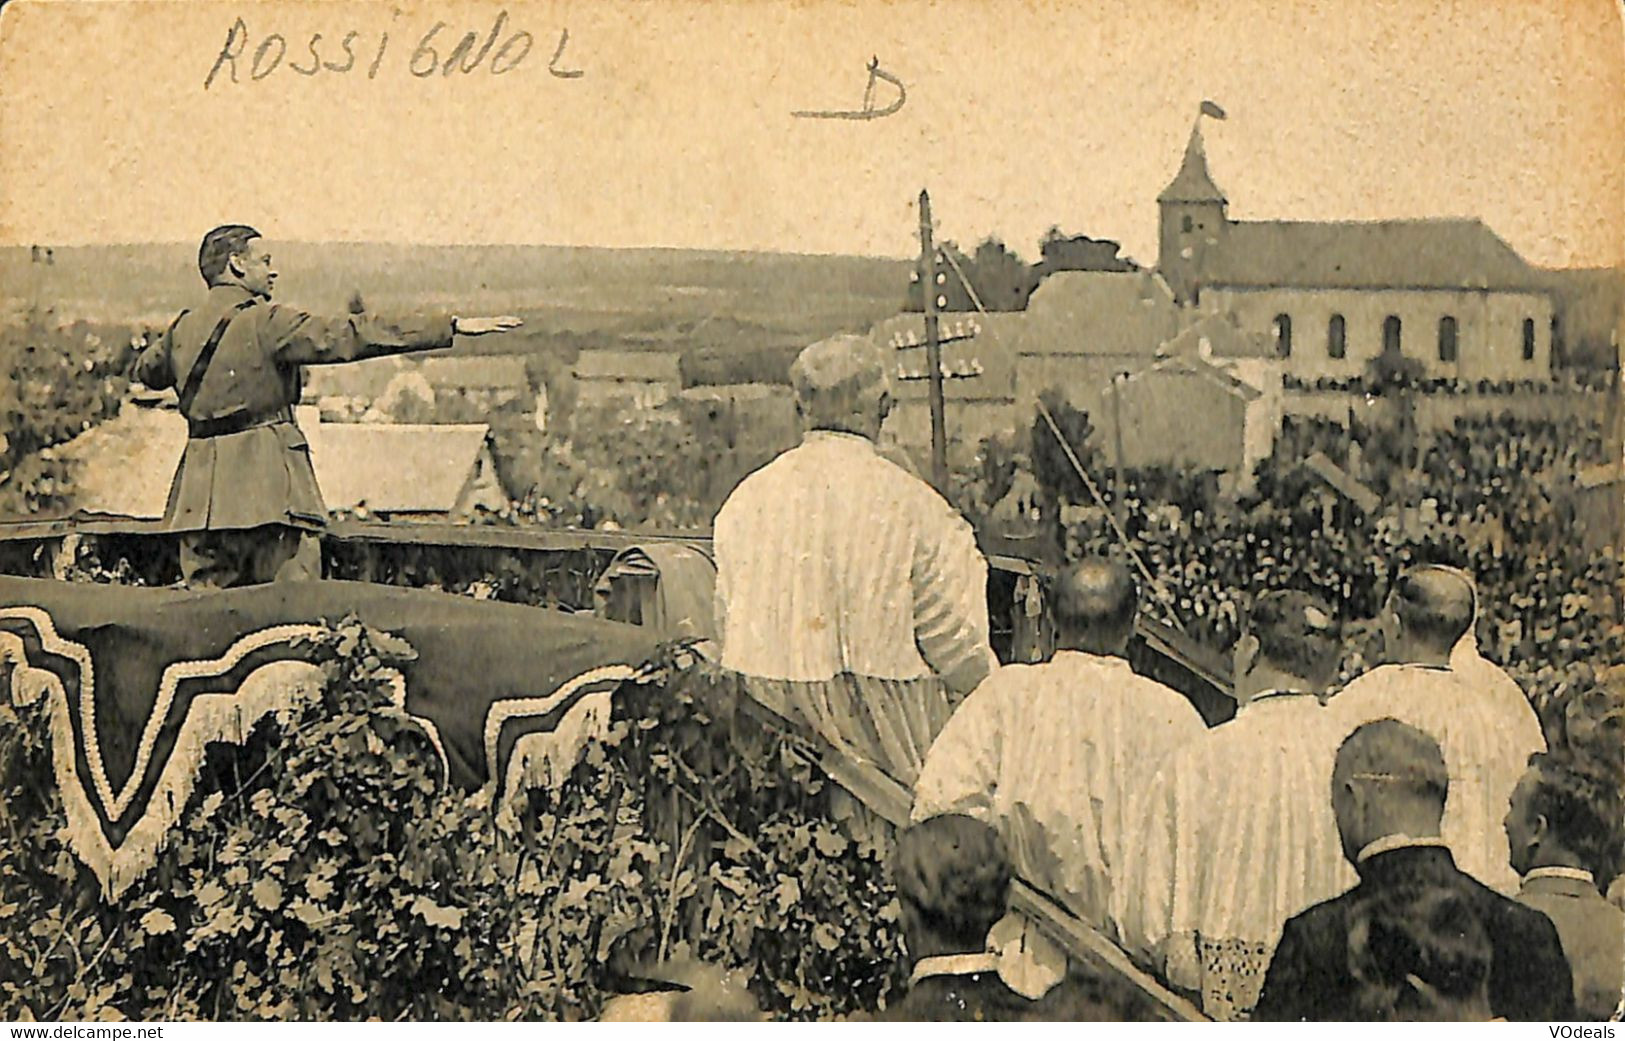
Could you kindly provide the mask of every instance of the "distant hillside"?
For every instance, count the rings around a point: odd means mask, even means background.
[[[908,262],[856,257],[557,247],[274,243],[279,299],[316,312],[342,312],[354,291],[374,310],[454,308],[464,313],[519,313],[528,321],[523,334],[466,343],[458,351],[573,353],[594,346],[708,352],[778,348],[846,330],[861,329],[896,311],[908,284]],[[0,247],[0,304],[13,316],[34,302],[62,318],[161,325],[202,295],[193,245],[58,247],[50,264],[32,263],[28,247]]]

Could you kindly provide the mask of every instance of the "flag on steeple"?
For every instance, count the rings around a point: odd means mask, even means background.
[[[1217,120],[1224,120],[1227,118],[1224,110],[1216,103],[1210,100],[1205,99],[1201,102],[1200,109],[1200,115],[1204,115]]]

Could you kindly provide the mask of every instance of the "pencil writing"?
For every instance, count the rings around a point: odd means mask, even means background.
[[[256,39],[243,18],[235,18],[202,84],[206,91],[218,84],[258,83],[283,70],[308,78],[324,73],[342,75],[362,70],[367,79],[376,79],[389,57],[412,76],[421,79],[471,74],[482,69],[499,76],[512,72],[525,63],[537,41],[531,31],[511,26],[508,11],[500,11],[488,28],[462,31],[439,19],[417,36],[410,50],[398,45],[391,51],[392,33],[401,11],[395,10],[386,29],[370,34],[354,28],[342,33],[311,32],[301,46],[280,32],[269,32]],[[572,79],[585,75],[583,70],[571,67],[564,57],[570,34],[562,29],[546,68],[555,78]]]

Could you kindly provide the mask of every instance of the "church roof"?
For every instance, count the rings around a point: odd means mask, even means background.
[[[1158,203],[1226,202],[1225,197],[1212,179],[1208,169],[1200,127],[1196,126],[1192,130],[1180,169],[1174,178],[1158,197]]]
[[[1207,256],[1202,277],[1205,285],[1374,289],[1379,288],[1536,289],[1536,278],[1528,264],[1481,220],[1448,218],[1362,222],[1302,222],[1280,221],[1231,222]]]

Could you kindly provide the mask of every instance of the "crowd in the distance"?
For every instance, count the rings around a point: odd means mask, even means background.
[[[715,522],[721,665],[740,674],[753,698],[819,735],[842,759],[875,767],[912,791],[915,826],[901,835],[895,868],[912,962],[911,992],[891,1014],[912,1018],[1013,1018],[1123,1014],[1086,997],[1077,967],[1039,924],[1007,912],[1005,873],[1047,894],[1215,1018],[1567,1018],[1611,1013],[1625,972],[1625,914],[1603,896],[1620,869],[1625,696],[1620,675],[1573,679],[1552,702],[1544,730],[1525,690],[1480,650],[1478,622],[1524,580],[1518,567],[1481,587],[1468,572],[1424,560],[1429,544],[1308,516],[1287,500],[1227,524],[1191,505],[1134,533],[1154,585],[1166,583],[1192,614],[1222,618],[1234,660],[1235,719],[1209,730],[1184,696],[1132,671],[1125,654],[1141,606],[1160,602],[1086,540],[1049,589],[1056,651],[1045,663],[1000,666],[989,649],[985,564],[969,525],[937,492],[891,460],[879,437],[890,399],[885,355],[864,338],[841,337],[807,348],[792,371],[805,438],[736,487]],[[1618,636],[1589,616],[1580,659],[1599,665]],[[1576,549],[1562,547],[1566,574],[1589,573]]]

